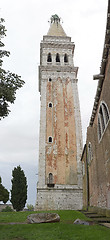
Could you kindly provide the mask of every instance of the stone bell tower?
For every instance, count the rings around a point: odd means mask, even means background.
[[[39,167],[38,176],[37,195],[36,210],[63,209],[82,209],[82,169],[80,160],[82,149],[82,138],[81,123],[79,103],[77,84],[77,77],[78,67],[75,67],[73,60],[75,46],[70,37],[67,36],[62,27],[58,15],[53,15],[51,18],[50,28],[46,36],[43,36],[43,40],[40,45],[40,55],[39,78],[39,89],[41,96],[40,126],[39,156]]]

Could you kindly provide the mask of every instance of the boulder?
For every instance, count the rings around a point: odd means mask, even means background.
[[[27,222],[30,223],[48,223],[59,222],[60,220],[60,216],[58,214],[54,213],[37,213],[35,214],[30,214],[27,218]]]
[[[90,223],[86,221],[80,219],[76,219],[74,222],[74,224],[83,225],[90,225]]]

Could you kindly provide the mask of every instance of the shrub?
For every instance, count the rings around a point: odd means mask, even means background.
[[[4,209],[3,208],[1,212],[13,212],[13,210],[10,206],[6,206]]]
[[[34,211],[34,206],[31,204],[27,204],[27,207],[29,211]]]

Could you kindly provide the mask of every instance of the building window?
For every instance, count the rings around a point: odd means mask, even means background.
[[[56,62],[60,62],[60,56],[57,52],[56,57]]]
[[[103,115],[102,106],[101,104],[99,111],[99,118],[101,121],[102,133],[104,131],[105,127],[104,116]]]
[[[50,187],[54,187],[55,183],[54,185],[54,181],[53,174],[51,173],[49,173],[49,175],[47,179],[47,186]]]
[[[90,164],[93,158],[92,145],[89,141],[88,148],[88,164]]]
[[[102,102],[102,107],[104,114],[105,125],[106,124],[107,124],[109,120],[109,112],[107,106],[103,103]]]
[[[100,106],[99,106],[98,121],[98,139],[100,140],[104,132],[107,127],[110,117],[108,108],[105,102],[101,102]]]
[[[51,136],[48,138],[48,142],[51,143],[52,143],[52,137]]]
[[[64,56],[64,62],[67,63],[68,61],[68,57],[66,53]]]
[[[47,62],[52,62],[52,60],[51,53],[48,53],[47,60]]]
[[[53,174],[51,173],[49,173],[49,184],[53,184]]]
[[[49,109],[50,108],[54,107],[53,106],[53,105],[50,101],[48,104]]]
[[[50,78],[47,80],[50,82],[53,80]]]

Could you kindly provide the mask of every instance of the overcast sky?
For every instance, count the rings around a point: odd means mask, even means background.
[[[42,40],[43,36],[47,34],[49,27],[48,22],[52,14],[58,14],[62,21],[62,25],[67,35],[71,37],[75,45],[74,64],[79,67],[78,76],[78,84],[80,104],[82,122],[83,142],[84,144],[86,137],[86,130],[89,123],[95,96],[97,84],[97,81],[93,81],[93,75],[99,73],[103,49],[106,25],[107,9],[108,0],[36,0],[0,0],[0,17],[4,18],[7,31],[7,37],[4,37],[5,49],[11,52],[10,58],[4,58],[4,68],[20,75],[25,82],[25,84],[22,89],[18,90],[15,103],[10,107],[11,111],[8,117],[0,121],[0,173],[3,185],[9,190],[11,189],[11,185],[12,171],[16,166],[20,165],[24,171],[28,182],[28,198],[27,203],[35,205],[36,197],[36,188],[38,168],[38,156],[39,134],[40,104],[40,96],[38,90],[38,67],[40,60],[40,41]]]

